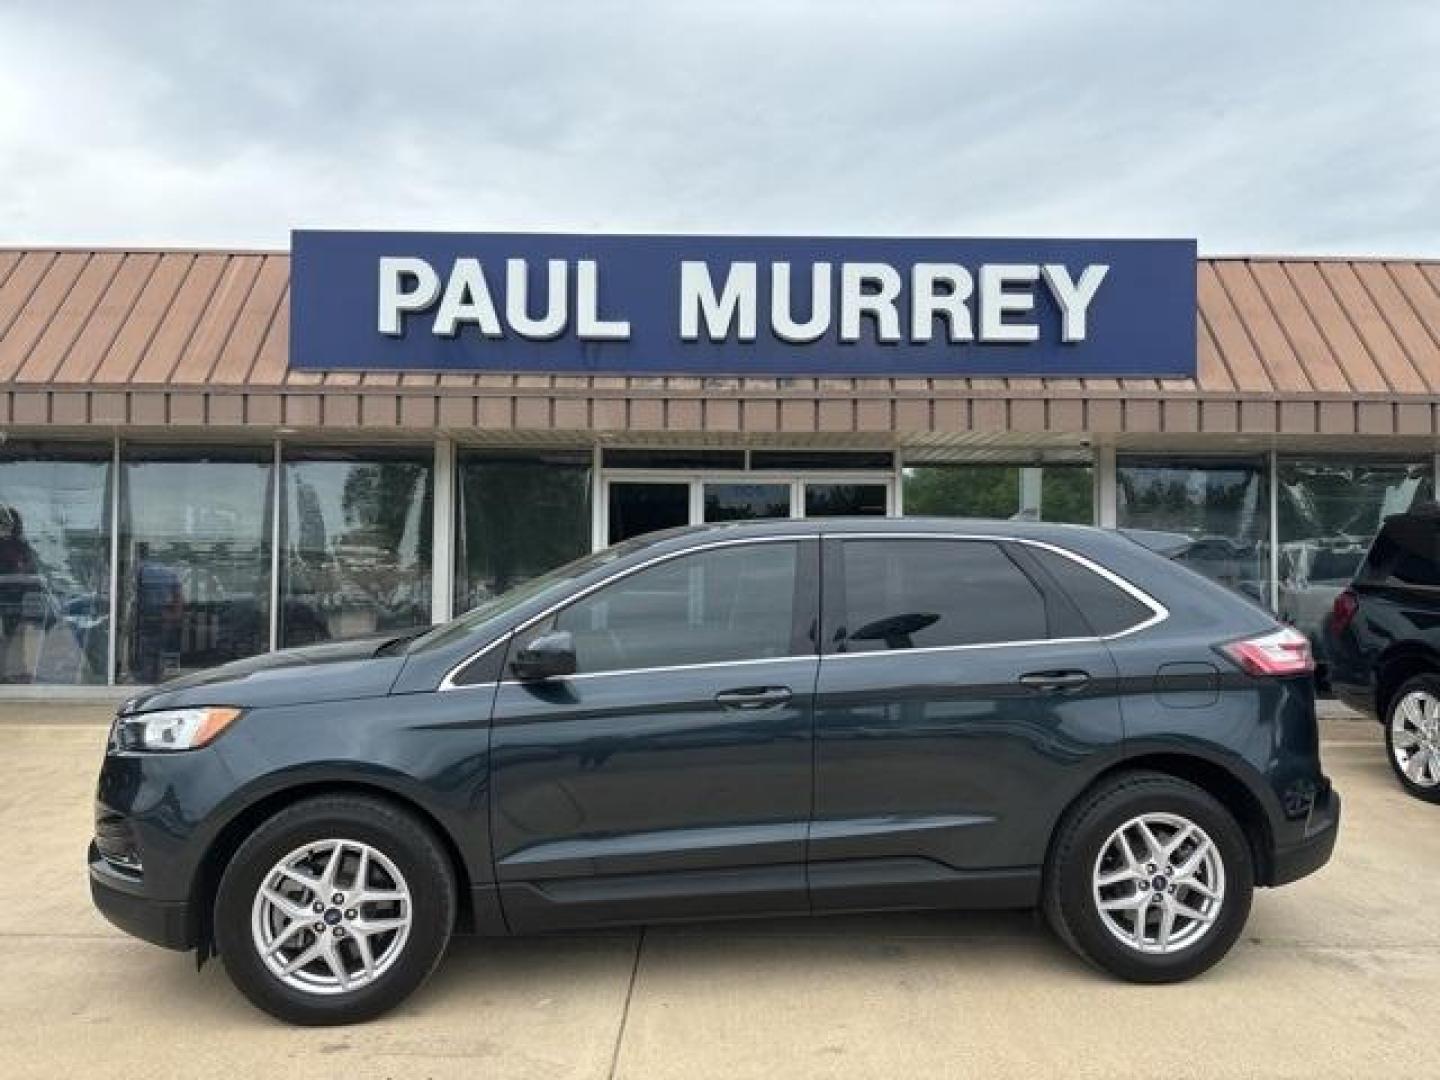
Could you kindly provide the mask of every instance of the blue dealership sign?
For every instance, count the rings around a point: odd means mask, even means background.
[[[1196,366],[1196,244],[1187,240],[927,239],[492,234],[304,231],[292,235],[290,361],[295,370],[498,371],[521,373],[852,376],[1192,377]]]

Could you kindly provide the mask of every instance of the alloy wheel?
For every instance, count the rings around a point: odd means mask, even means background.
[[[1101,847],[1092,872],[1092,894],[1103,925],[1120,942],[1139,953],[1170,955],[1193,945],[1214,927],[1224,905],[1226,888],[1224,864],[1214,841],[1201,827],[1183,816],[1170,813],[1147,813],[1132,818],[1115,830]]]
[[[1420,788],[1433,788],[1440,784],[1440,698],[1425,690],[1413,690],[1402,697],[1391,714],[1391,750],[1398,768],[1411,783]]]
[[[375,982],[402,954],[412,925],[413,907],[409,887],[396,865],[381,851],[363,842],[330,838],[305,845],[287,854],[263,877],[252,904],[251,931],[255,949],[271,973],[286,986],[308,994],[329,995],[350,992]]]

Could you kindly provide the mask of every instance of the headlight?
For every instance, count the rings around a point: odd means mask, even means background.
[[[201,707],[143,713],[120,718],[117,722],[117,741],[119,749],[137,751],[181,751],[203,747],[220,735],[241,713],[241,709],[228,707]]]

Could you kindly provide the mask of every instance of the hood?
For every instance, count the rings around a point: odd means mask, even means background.
[[[389,634],[278,651],[235,661],[168,681],[128,699],[121,707],[121,713],[206,705],[227,705],[239,707],[304,704],[386,695],[404,662],[403,656],[377,655],[382,647],[406,635]]]

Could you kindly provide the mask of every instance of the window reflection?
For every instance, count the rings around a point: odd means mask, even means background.
[[[806,517],[867,516],[884,516],[886,512],[887,494],[886,485],[879,483],[849,483],[807,482],[804,487],[804,511]]]
[[[1087,524],[1093,522],[1093,479],[1091,466],[1061,464],[1032,466],[1002,465],[939,464],[904,467],[904,512],[908,516],[945,516],[1048,521]]]
[[[265,651],[269,643],[270,545],[273,469],[270,449],[183,451],[131,446],[123,454],[121,495],[120,580],[120,633],[117,645],[117,678],[124,683],[155,683],[177,675]]]
[[[464,612],[524,582],[587,553],[591,547],[591,461],[589,453],[574,454],[560,452],[533,456],[464,454],[458,462],[457,512],[456,613]]]
[[[0,460],[0,681],[7,683],[93,684],[106,682],[109,623],[109,522],[111,454],[110,446],[46,446],[10,442]]]
[[[366,450],[363,454],[337,450],[287,451],[284,469],[280,636],[281,648],[428,625],[431,607],[433,454],[429,449],[390,451]]]
[[[1177,561],[1269,607],[1269,506],[1264,467],[1260,462],[1210,461],[1130,461],[1121,462],[1117,470],[1118,526],[1174,533],[1189,537],[1189,544],[1175,557]]]
[[[1323,660],[1322,624],[1337,595],[1352,579],[1385,517],[1405,511],[1415,503],[1432,497],[1431,465],[1420,463],[1368,462],[1281,461],[1278,471],[1279,562],[1279,614],[1309,636],[1318,658]]]

